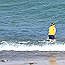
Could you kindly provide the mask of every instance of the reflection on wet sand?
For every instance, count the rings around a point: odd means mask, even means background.
[[[52,59],[48,61],[52,64],[50,65],[57,65],[56,62],[56,60]]]

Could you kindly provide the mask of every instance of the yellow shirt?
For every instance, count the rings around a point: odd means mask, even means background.
[[[47,35],[55,35],[54,29],[56,28],[54,26],[50,26],[52,27],[49,27],[49,34]]]

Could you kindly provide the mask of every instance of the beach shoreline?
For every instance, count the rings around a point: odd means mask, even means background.
[[[54,65],[58,65],[59,64],[59,65],[65,65],[65,52],[64,51],[0,51],[0,63],[1,65],[31,65],[29,63],[34,63],[32,65],[43,65],[44,64],[44,65],[50,65],[50,64],[53,65],[54,64]],[[1,60],[4,59],[8,60],[7,62],[2,62]],[[54,63],[55,63],[55,64]]]

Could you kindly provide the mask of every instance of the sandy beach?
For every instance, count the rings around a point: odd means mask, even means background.
[[[0,65],[65,65],[65,52],[61,51],[45,51],[47,52],[39,51],[16,51],[18,52],[14,51],[0,51]],[[2,58],[3,59],[9,60],[5,62],[2,62]]]

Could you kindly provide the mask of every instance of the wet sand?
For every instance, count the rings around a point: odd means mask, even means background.
[[[45,51],[47,52],[39,51],[16,51],[18,52],[14,51],[0,51],[0,63],[2,65],[65,65],[65,52],[63,51]],[[1,60],[4,59],[9,60],[6,62],[2,62]],[[33,64],[30,64],[31,63]]]

